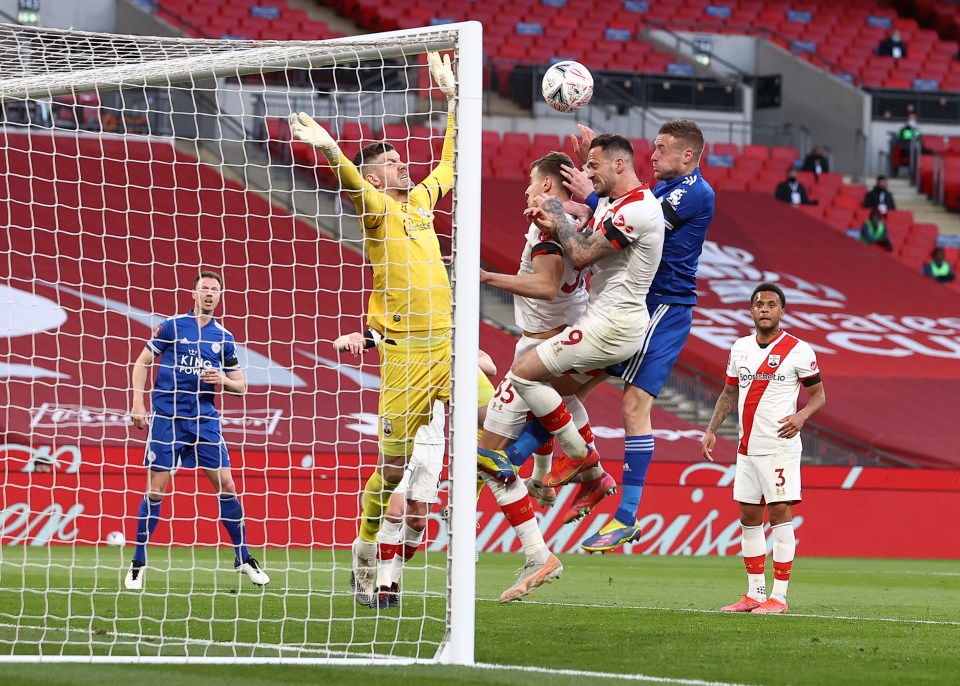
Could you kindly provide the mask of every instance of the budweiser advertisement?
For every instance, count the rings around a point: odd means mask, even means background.
[[[914,470],[910,469],[812,466],[804,469],[803,502],[794,508],[799,550],[805,556],[960,559],[960,533],[949,527],[916,526],[917,522],[948,522],[960,507],[960,470]],[[135,530],[130,515],[136,513],[146,482],[144,468],[126,466],[139,458],[120,449],[26,447],[6,445],[1,456],[3,486],[0,490],[0,545],[101,544],[109,532],[122,530],[130,541]],[[348,548],[355,536],[359,506],[357,494],[369,470],[358,463],[331,468],[332,455],[303,455],[292,465],[289,453],[244,451],[236,474],[245,509],[248,538],[252,546],[283,547]],[[651,465],[640,514],[643,535],[623,553],[647,555],[739,555],[740,530],[737,505],[732,499],[733,465],[677,462]],[[174,494],[165,499],[164,522],[157,530],[153,545],[228,545],[218,521],[218,506],[204,477],[193,470],[182,470],[174,476]],[[558,504],[540,514],[540,523],[554,552],[578,552],[580,541],[612,517],[618,498],[609,498],[584,522],[562,525],[563,511],[572,501],[572,486],[561,490]],[[478,503],[478,547],[483,551],[504,552],[519,550],[519,542],[487,490]],[[446,484],[431,516],[427,545],[438,551],[446,545],[446,526],[441,514],[446,498]],[[851,513],[883,513],[874,526],[864,526],[851,536]],[[51,472],[36,472],[37,458],[53,464]],[[615,459],[607,467],[620,478]]]

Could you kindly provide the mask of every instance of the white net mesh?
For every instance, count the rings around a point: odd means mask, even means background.
[[[362,329],[372,282],[353,205],[311,147],[291,140],[288,113],[307,111],[332,132],[349,158],[366,142],[393,142],[418,182],[438,163],[448,103],[431,82],[425,52],[452,48],[455,68],[460,61],[457,27],[325,42],[202,41],[113,36],[0,25],[0,217],[0,307],[4,352],[0,389],[0,656],[434,658],[448,630],[446,524],[434,509],[423,546],[403,571],[401,607],[387,611],[358,606],[350,589],[350,545],[357,533],[360,493],[377,460],[378,364],[376,350],[359,360],[333,352],[333,338]],[[243,511],[246,542],[271,582],[260,589],[234,567],[235,550],[214,489],[202,470],[176,469],[147,552],[142,591],[124,590],[148,476],[143,464],[147,434],[130,424],[131,365],[165,319],[191,309],[193,282],[203,268],[223,274],[224,296],[214,316],[233,335],[248,391],[242,398],[220,393],[216,401]],[[453,253],[451,196],[434,210],[443,254]],[[159,367],[149,369],[148,391]]]

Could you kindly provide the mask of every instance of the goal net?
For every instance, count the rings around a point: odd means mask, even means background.
[[[473,661],[474,546],[481,57],[479,24],[469,23],[317,42],[229,41],[146,38],[0,25],[0,216],[0,307],[4,352],[0,372],[0,660],[122,660]],[[447,99],[431,80],[427,52],[449,53],[457,79],[454,189],[435,208],[433,219],[453,285],[453,387],[446,432],[448,449],[439,502],[430,512],[424,542],[402,570],[398,608],[358,605],[351,584],[351,545],[358,533],[363,486],[377,465],[379,363],[376,349],[357,357],[333,350],[334,338],[364,329],[373,280],[355,208],[323,157],[291,136],[289,114],[305,111],[334,135],[349,158],[368,142],[392,142],[418,183],[438,164],[447,122]],[[247,386],[245,395],[215,394],[242,515],[218,496],[205,470],[189,468],[190,456],[209,460],[209,447],[171,450],[179,458],[158,511],[143,510],[149,478],[143,460],[163,461],[146,443],[163,440],[155,422],[150,434],[132,422],[131,370],[148,343],[178,351],[176,373],[203,374],[204,346],[228,368],[231,345],[205,339],[207,328],[163,324],[195,307],[194,286],[203,269],[223,276],[222,299],[212,316],[236,338],[235,355]],[[137,591],[126,588],[138,532],[140,522],[155,519]],[[235,561],[250,554],[270,582],[259,587]],[[162,353],[146,371],[147,400],[164,362]],[[182,357],[198,341],[194,360]]]

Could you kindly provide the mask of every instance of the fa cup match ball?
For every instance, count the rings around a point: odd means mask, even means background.
[[[125,545],[125,537],[123,533],[118,531],[114,531],[107,534],[105,538],[105,543],[109,546],[121,547]]]
[[[542,94],[546,102],[554,109],[561,112],[570,112],[578,110],[589,102],[593,93],[593,77],[587,68],[575,61],[560,61],[549,67],[542,80]]]

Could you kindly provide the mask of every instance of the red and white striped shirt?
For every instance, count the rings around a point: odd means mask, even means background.
[[[796,412],[800,385],[803,381],[820,376],[815,354],[811,346],[784,331],[773,341],[762,346],[753,335],[741,338],[733,344],[727,366],[726,383],[739,386],[740,440],[737,452],[744,455],[763,455],[801,452],[802,446],[799,434],[791,438],[779,438],[777,433],[781,425],[779,420]]]

